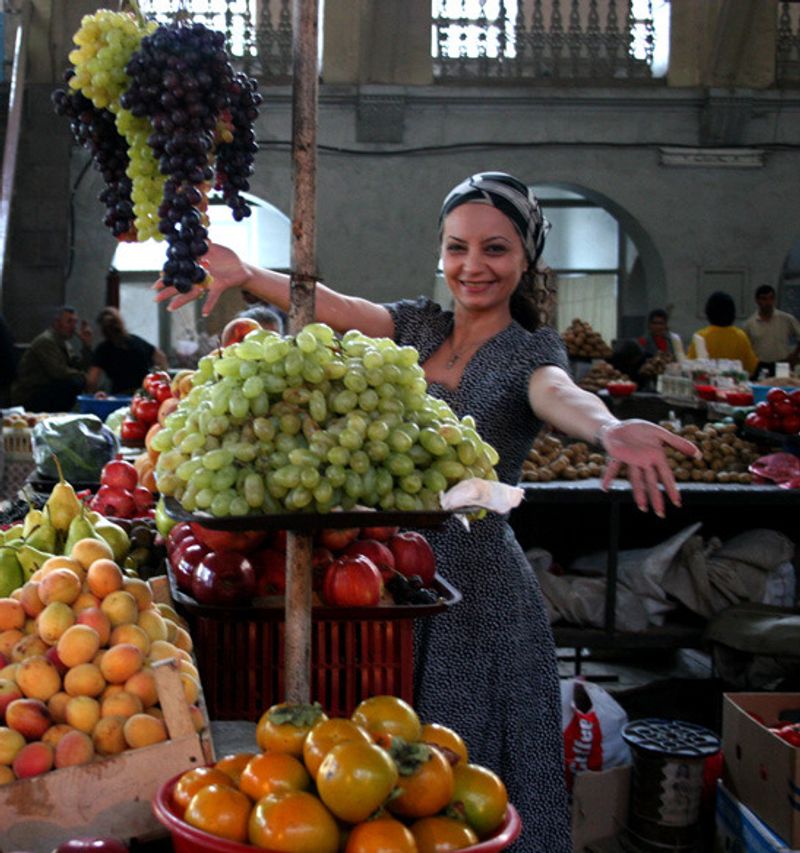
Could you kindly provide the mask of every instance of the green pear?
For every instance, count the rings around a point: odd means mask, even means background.
[[[41,523],[34,528],[30,534],[25,537],[25,543],[44,552],[56,553],[57,532],[54,526],[50,523],[48,510],[45,507]]]
[[[13,541],[23,539],[23,532],[24,528],[23,524],[18,523],[8,528],[4,533],[4,543],[7,544]]]
[[[77,496],[72,485],[64,480],[63,473],[57,457],[53,456],[59,475],[59,482],[53,488],[47,502],[51,522],[57,531],[67,532],[71,521],[81,511],[81,502]]]
[[[106,541],[113,553],[114,562],[121,564],[129,552],[130,548],[130,538],[123,528],[107,519],[104,519],[94,525],[95,534]]]
[[[25,578],[24,573],[16,554],[13,550],[4,547],[0,547],[0,597],[7,597],[15,590],[23,585]]]
[[[64,554],[70,555],[75,544],[79,541],[86,538],[99,538],[86,513],[85,505],[82,505],[79,514],[74,517],[69,525],[63,551]]]
[[[24,576],[24,581],[28,581],[35,571],[42,566],[45,561],[54,555],[50,553],[44,552],[26,543],[16,550],[16,557],[23,570]]]
[[[23,537],[27,538],[32,532],[44,522],[45,518],[44,512],[31,506],[23,521]]]

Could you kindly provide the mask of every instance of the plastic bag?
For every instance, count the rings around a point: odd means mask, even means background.
[[[32,433],[32,449],[37,474],[45,479],[57,480],[58,474],[53,456],[57,456],[65,479],[72,483],[98,482],[103,466],[117,455],[119,448],[117,438],[96,415],[80,414],[57,416],[45,419],[36,425]]]
[[[576,679],[561,680],[562,721],[565,755],[565,768],[568,787],[571,789],[575,774],[587,770],[598,771],[629,763],[631,759],[629,747],[622,737],[622,731],[628,720],[627,714],[611,695],[601,687],[577,677]]]

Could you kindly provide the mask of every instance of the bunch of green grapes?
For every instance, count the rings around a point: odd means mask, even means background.
[[[157,29],[156,22],[139,22],[133,15],[102,9],[93,14],[84,16],[72,40],[78,46],[68,55],[75,72],[68,82],[69,87],[81,93],[98,109],[108,109],[115,117],[117,130],[127,141],[129,162],[125,172],[133,185],[130,194],[134,216],[135,239],[144,240],[151,238],[160,239],[158,208],[162,199],[165,179],[148,143],[152,128],[147,118],[136,116],[121,107],[120,99],[129,86],[129,77],[125,68],[144,37]]]
[[[403,511],[440,509],[439,494],[465,478],[496,479],[497,451],[479,437],[472,417],[457,418],[446,402],[430,396],[416,350],[384,338],[373,339],[351,330],[339,341],[328,326],[314,322],[292,337],[257,329],[242,341],[201,359],[192,389],[151,442],[160,453],[155,474],[161,493],[176,497],[189,512],[206,511],[218,516],[304,511],[324,513],[338,507],[350,509],[357,505]]]

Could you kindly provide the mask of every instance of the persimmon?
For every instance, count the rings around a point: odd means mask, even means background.
[[[452,803],[454,809],[463,816],[467,822],[482,839],[498,828],[506,814],[508,799],[506,788],[499,776],[487,768],[474,764],[458,765],[453,768],[454,788]]]
[[[319,721],[309,732],[303,744],[303,758],[305,765],[312,777],[316,777],[319,767],[327,753],[338,743],[350,740],[359,740],[366,743],[370,743],[370,738],[366,731],[351,720],[344,718],[333,718]]]
[[[249,762],[257,754],[250,752],[240,752],[225,755],[215,763],[214,767],[228,775],[238,787],[242,772]]]
[[[432,816],[419,819],[410,828],[417,846],[418,853],[447,853],[477,844],[479,838],[471,827],[459,820],[444,816]]]
[[[348,835],[344,853],[375,853],[375,851],[393,851],[393,853],[417,853],[417,847],[414,837],[409,828],[397,820],[387,815],[383,815],[377,818],[358,824]]]
[[[327,718],[318,704],[297,704],[281,703],[272,706],[262,715],[257,724],[256,733],[256,742],[263,751],[287,752],[297,757],[302,755],[304,741],[308,733],[316,723]]]
[[[188,824],[221,838],[245,843],[248,839],[248,825],[252,804],[246,795],[231,786],[212,784],[197,791],[189,802],[184,814],[184,819]]]
[[[405,744],[399,747],[396,740],[390,753],[398,765],[401,774],[397,782],[396,793],[388,804],[389,812],[409,818],[419,818],[434,815],[446,807],[452,799],[454,790],[454,779],[452,767],[444,754],[437,749],[421,743]]]
[[[452,729],[437,723],[425,723],[422,728],[421,740],[429,745],[442,749],[452,765],[460,762],[468,764],[468,752],[466,744],[459,734]]]
[[[249,821],[249,842],[260,848],[283,853],[335,853],[339,848],[339,828],[333,816],[316,797],[302,790],[268,795],[260,799],[253,809]]]
[[[235,787],[234,781],[224,772],[213,767],[203,766],[190,769],[181,775],[173,789],[173,800],[181,809],[185,810],[193,796],[201,789],[212,784]]]
[[[419,718],[411,705],[398,697],[389,695],[378,695],[363,700],[356,708],[351,716],[353,721],[364,728],[376,741],[384,736],[393,737],[400,737],[407,741],[420,741],[422,728]]]
[[[295,790],[308,790],[311,785],[311,778],[307,770],[298,759],[288,753],[269,752],[254,756],[243,769],[239,783],[240,790],[256,801],[269,794]]]

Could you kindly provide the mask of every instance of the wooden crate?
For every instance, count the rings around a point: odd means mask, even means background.
[[[121,840],[144,839],[164,835],[165,831],[152,815],[151,800],[162,783],[180,771],[214,761],[210,738],[198,736],[189,712],[175,661],[158,662],[154,667],[159,697],[170,739],[164,743],[128,751],[82,766],[65,768],[0,787],[0,839],[4,850],[20,849],[36,853],[48,853],[61,842],[78,836],[111,836]]]

